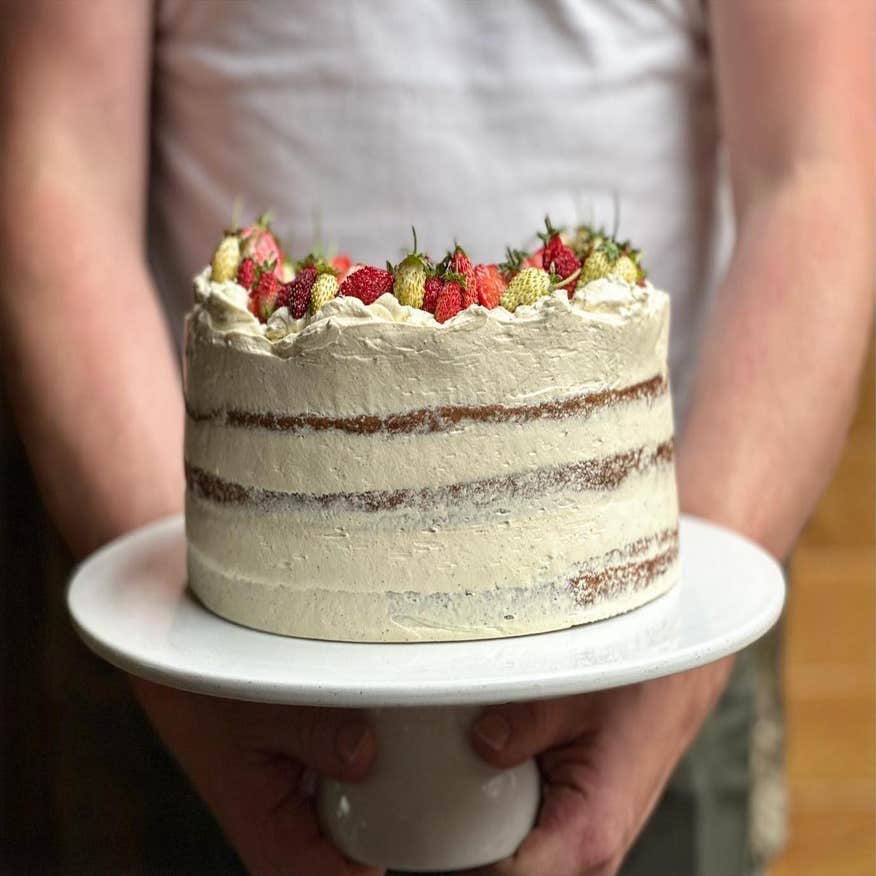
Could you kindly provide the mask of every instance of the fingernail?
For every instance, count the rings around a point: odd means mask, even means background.
[[[479,739],[492,750],[497,752],[506,746],[511,734],[511,728],[509,722],[499,714],[489,714],[482,717],[475,723],[474,732]]]
[[[336,736],[336,748],[342,760],[348,764],[353,763],[361,753],[364,747],[368,733],[368,729],[366,725],[359,723],[353,723],[342,726]]]

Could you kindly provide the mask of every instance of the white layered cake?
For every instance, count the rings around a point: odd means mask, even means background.
[[[634,609],[669,589],[678,577],[678,513],[673,462],[673,426],[667,372],[669,296],[651,286],[608,276],[580,284],[571,296],[560,287],[512,309],[472,304],[444,321],[385,292],[370,302],[343,293],[298,319],[283,305],[264,321],[253,313],[253,294],[234,280],[216,281],[215,264],[196,278],[196,302],[186,328],[186,522],[190,586],[207,607],[232,621],[276,633],[333,640],[387,642],[489,638],[561,629]]]

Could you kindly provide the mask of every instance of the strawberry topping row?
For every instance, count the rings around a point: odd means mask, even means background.
[[[285,257],[277,236],[273,233],[267,214],[246,228],[227,231],[214,252],[211,264],[211,281],[219,282],[234,281],[249,292],[249,309],[262,323],[283,306],[295,320],[314,313],[337,296],[357,297],[366,305],[391,292],[401,304],[428,311],[441,324],[473,304],[490,309],[501,306],[512,312],[520,305],[534,304],[539,298],[563,289],[571,299],[576,289],[602,277],[613,277],[631,284],[644,284],[646,274],[640,263],[640,253],[626,241],[619,241],[601,229],[584,224],[569,231],[554,227],[546,216],[544,230],[538,234],[543,246],[532,252],[507,249],[505,261],[500,264],[474,264],[458,243],[438,263],[418,251],[416,234],[413,230],[413,247],[396,266],[388,262],[385,268],[353,263],[345,254],[332,257],[315,250],[296,263]]]

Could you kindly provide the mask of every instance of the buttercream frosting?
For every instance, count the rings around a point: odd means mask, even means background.
[[[669,319],[668,295],[659,290],[604,278],[577,290],[571,301],[562,290],[514,311],[471,306],[444,323],[385,294],[371,304],[340,296],[299,320],[282,307],[263,324],[247,310],[247,292],[235,283],[212,283],[207,269],[195,278],[195,306],[188,319],[186,363],[189,571],[193,590],[214,610],[239,622],[286,634],[368,641],[474,638],[556,629],[626,610],[668,589],[677,576],[677,503],[671,451],[673,427],[666,366]],[[380,428],[383,421],[408,423],[401,429]],[[353,429],[358,417],[378,425]]]

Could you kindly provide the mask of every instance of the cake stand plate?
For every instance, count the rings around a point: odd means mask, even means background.
[[[197,693],[259,702],[368,708],[375,725],[380,753],[375,771],[362,785],[322,782],[320,808],[324,829],[350,856],[368,863],[416,871],[473,867],[510,854],[531,825],[538,803],[538,777],[533,763],[503,772],[489,769],[470,752],[465,733],[480,704],[556,697],[630,684],[698,667],[740,650],[765,633],[779,617],[785,597],[780,565],[761,548],[724,528],[690,517],[682,517],[680,539],[682,581],[666,595],[625,615],[561,631],[502,639],[435,643],[338,643],[279,636],[239,626],[208,612],[186,587],[184,526],[182,515],[164,519],[115,540],[79,566],[68,588],[68,606],[79,634],[96,653],[130,674]]]

